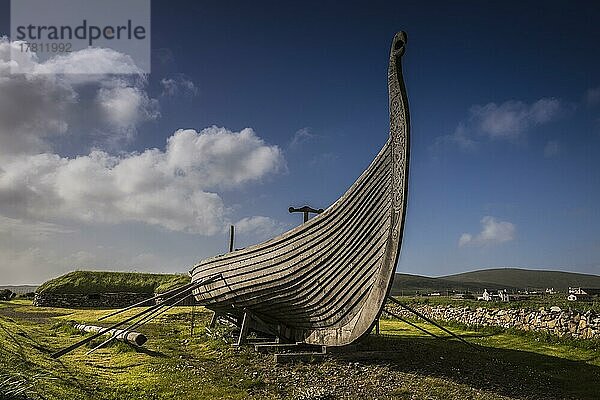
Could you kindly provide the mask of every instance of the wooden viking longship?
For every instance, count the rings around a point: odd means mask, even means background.
[[[294,229],[263,243],[200,261],[190,272],[193,281],[198,283],[193,292],[196,300],[219,315],[239,325],[242,332],[251,329],[270,334],[288,342],[332,346],[340,346],[350,344],[370,332],[381,312],[391,287],[400,250],[406,211],[409,155],[409,118],[407,97],[402,75],[401,60],[405,50],[406,34],[400,31],[393,39],[388,70],[390,131],[388,140],[370,165],[344,195],[322,213]]]

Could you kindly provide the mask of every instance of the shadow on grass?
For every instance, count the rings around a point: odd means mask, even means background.
[[[73,372],[64,364],[59,360],[50,359],[49,355],[52,351],[33,338],[17,326],[16,333],[11,329],[3,324],[0,318],[0,326],[6,337],[12,341],[14,346],[9,352],[10,365],[13,365],[15,372],[28,372],[32,374],[41,374],[45,375],[52,380],[58,380],[69,386],[77,387],[81,390],[86,391],[90,396],[94,392],[87,390],[86,386],[82,384]],[[36,358],[31,350],[40,352],[41,360]],[[49,368],[49,366],[46,362],[53,364],[53,368]]]
[[[65,316],[73,313],[69,311],[46,310],[40,309],[38,312],[30,309],[22,310],[20,309],[28,306],[20,303],[0,302],[0,316],[17,320],[40,323],[45,323],[51,320],[49,318],[60,316]]]
[[[167,358],[168,356],[163,353],[158,351],[154,351],[143,347],[133,347],[133,350],[138,353],[142,353],[153,357]]]
[[[525,351],[478,346],[483,351],[477,351],[455,340],[444,340],[387,336],[369,336],[352,350],[340,351],[331,355],[335,359],[346,361],[359,361],[366,364],[384,364],[398,371],[436,377],[503,395],[523,399],[598,399],[600,391],[600,367],[582,362]],[[495,334],[485,334],[474,337],[490,336]]]
[[[45,380],[62,382],[61,390],[75,390],[75,392],[85,393],[88,398],[93,398],[96,393],[97,379],[92,375],[82,372],[77,365],[66,363],[59,359],[50,358],[57,349],[50,349],[48,344],[40,342],[36,337],[32,327],[27,327],[27,331],[15,321],[0,314],[0,354],[2,349],[2,337],[12,348],[8,349],[9,364],[13,365],[16,372],[20,371],[34,376],[43,375]],[[156,357],[167,357],[163,353],[140,347],[130,346],[118,341],[119,345],[127,351],[142,353]],[[43,329],[51,331],[50,320],[46,319]],[[39,386],[34,391],[41,399],[42,393],[38,392]],[[41,337],[47,336],[47,331],[37,335]],[[107,369],[100,366],[95,365],[96,368]],[[43,381],[38,379],[37,384]],[[10,322],[9,326],[4,322]],[[1,353],[0,358],[4,357]],[[122,367],[114,367],[117,369]]]

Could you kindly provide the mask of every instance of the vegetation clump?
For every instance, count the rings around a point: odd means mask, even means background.
[[[1,289],[0,292],[0,300],[7,301],[9,301],[13,299],[16,295],[15,293],[8,289]]]

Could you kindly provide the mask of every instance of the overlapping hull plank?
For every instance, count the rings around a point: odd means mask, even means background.
[[[264,243],[201,261],[190,271],[193,281],[218,276],[213,282],[194,290],[195,298],[211,310],[242,320],[244,313],[255,316],[270,331],[287,340],[321,345],[338,346],[350,344],[369,332],[379,315],[390,288],[401,245],[407,197],[409,150],[409,127],[408,106],[400,63],[407,37],[401,31],[394,38],[391,49],[388,76],[390,115],[390,134],[386,143],[371,164],[343,196],[321,214],[298,227]]]

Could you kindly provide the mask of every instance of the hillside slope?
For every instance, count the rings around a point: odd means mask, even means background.
[[[450,280],[443,278],[438,278],[396,273],[391,292],[394,295],[419,292],[420,293],[441,292],[443,295],[446,291],[467,292],[481,292],[485,289],[492,290],[498,290],[502,289],[513,290],[517,290],[517,287],[508,286],[491,282],[467,282]]]
[[[481,292],[485,289],[492,290],[505,289],[511,291],[530,289],[538,289],[553,288],[564,293],[571,287],[577,287],[600,288],[600,276],[586,274],[556,271],[547,271],[510,268],[493,269],[481,270],[440,277],[429,277],[396,273],[392,287],[392,295],[405,294],[439,292],[443,294],[447,291],[468,292]]]
[[[513,268],[498,268],[494,269],[481,270],[441,277],[442,279],[454,282],[480,284],[484,282],[491,282],[509,287],[530,288],[552,288],[562,291],[567,291],[569,287],[587,287],[600,288],[600,276],[595,275],[558,271],[533,270]]]

